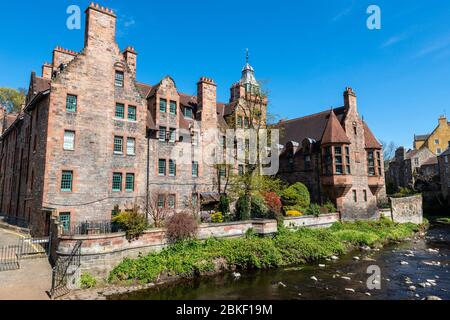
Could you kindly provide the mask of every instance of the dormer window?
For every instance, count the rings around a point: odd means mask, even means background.
[[[116,71],[115,74],[115,86],[118,87],[123,87],[124,85],[124,72],[120,71]]]
[[[193,112],[192,108],[186,107],[184,109],[184,114],[185,118],[192,119],[193,119]]]

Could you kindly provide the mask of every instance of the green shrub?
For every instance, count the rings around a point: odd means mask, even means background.
[[[283,191],[281,196],[282,202],[284,206],[285,211],[293,210],[302,211],[310,205],[310,194],[307,188],[304,184],[300,183],[295,183]]]
[[[319,217],[321,213],[321,207],[317,204],[310,204],[306,211],[306,215],[310,215],[312,216]]]
[[[230,211],[230,198],[226,195],[221,195],[220,198],[218,206],[218,211],[223,213],[223,215],[227,215]]]
[[[132,240],[137,238],[145,232],[148,227],[148,223],[146,217],[138,212],[137,207],[132,210],[128,211],[124,211],[117,214],[112,218],[112,222],[118,226],[118,227],[126,232],[127,239]]]
[[[236,204],[236,208],[235,217],[237,221],[245,221],[250,219],[250,207],[248,199],[246,196],[241,196],[238,200]]]
[[[257,218],[263,219],[268,218],[269,212],[264,199],[261,195],[253,195],[251,201],[251,217],[254,218],[259,219]]]
[[[83,289],[88,289],[93,288],[97,285],[97,281],[96,278],[89,274],[85,273],[81,275],[81,279],[80,281],[82,290]]]
[[[334,203],[330,202],[332,201],[327,201],[323,206],[324,210],[325,208],[328,213],[336,213],[337,211],[336,207],[335,207]]]
[[[224,221],[222,212],[217,212],[215,213],[214,213],[210,215],[211,219],[211,222],[214,223],[223,223]]]

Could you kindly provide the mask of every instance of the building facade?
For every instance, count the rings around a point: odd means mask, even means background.
[[[280,157],[280,169],[279,176],[290,183],[303,182],[311,192],[312,201],[320,203],[331,201],[335,203],[344,220],[369,219],[378,217],[377,202],[385,197],[385,189],[382,147],[358,113],[356,93],[348,87],[344,93],[344,106],[339,108],[304,117],[297,119],[279,122],[278,126],[281,130],[282,142],[286,146]]]
[[[428,148],[434,155],[438,156],[450,147],[450,124],[445,116],[441,116],[438,121],[438,125],[431,134],[419,135],[415,135],[414,140],[414,150],[418,150],[424,147]]]
[[[221,147],[226,128],[244,128],[249,121],[245,116],[246,100],[244,96],[257,85],[253,68],[247,63],[242,72],[241,80],[231,86],[231,97],[228,103],[219,103],[216,96],[217,86],[212,79],[202,77],[197,84],[197,96],[180,93],[173,78],[167,76],[154,86],[136,81],[138,53],[131,46],[121,51],[116,42],[116,14],[110,9],[91,4],[86,11],[85,43],[82,52],[77,52],[57,47],[53,52],[52,63],[44,63],[41,76],[32,73],[26,105],[21,113],[2,135],[0,141],[0,213],[25,221],[31,225],[33,234],[47,234],[51,217],[60,217],[66,226],[89,221],[108,221],[116,205],[123,209],[137,206],[148,212],[151,200],[158,206],[177,211],[199,205],[203,199],[220,192],[220,181],[227,173],[213,164],[204,161],[202,153],[212,152]]]

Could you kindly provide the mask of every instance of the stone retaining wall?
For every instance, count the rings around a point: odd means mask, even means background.
[[[390,198],[391,202],[392,220],[397,223],[406,223],[423,224],[423,200],[422,195],[418,195],[414,196],[401,198]]]
[[[337,213],[331,214],[322,215],[318,217],[310,216],[295,217],[285,218],[284,225],[289,228],[307,227],[314,228],[323,228],[329,227],[340,220],[340,215]]]

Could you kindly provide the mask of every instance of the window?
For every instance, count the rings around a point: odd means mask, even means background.
[[[168,198],[168,208],[171,209],[175,209],[176,205],[176,196],[174,195],[169,195]]]
[[[113,192],[121,192],[122,190],[122,173],[113,173],[113,181],[112,188]]]
[[[198,162],[192,162],[192,177],[198,177],[199,175],[199,167]]]
[[[374,152],[372,151],[368,151],[368,172],[369,176],[375,176],[375,167]]]
[[[124,85],[124,72],[120,71],[116,71],[115,76],[115,86],[119,87],[123,87]]]
[[[163,209],[165,205],[165,196],[163,195],[158,195],[158,198],[157,205],[159,209]]]
[[[222,136],[220,139],[220,145],[224,152],[226,151],[226,136]]]
[[[250,141],[251,140],[247,139],[245,141],[245,149],[248,153],[250,149]]]
[[[192,141],[192,145],[197,146],[199,142],[199,133],[197,132],[193,132]]]
[[[162,113],[166,113],[167,111],[167,100],[163,99],[160,99],[160,112]]]
[[[221,166],[219,170],[219,176],[222,178],[226,177],[226,170],[225,166]]]
[[[70,212],[64,212],[59,214],[59,222],[61,223],[64,232],[68,232],[70,229],[71,216]]]
[[[448,164],[449,162],[449,156],[447,156],[449,155],[445,156],[445,163]]]
[[[116,104],[115,115],[115,117],[120,119],[124,119],[125,113],[125,106],[122,104]]]
[[[358,201],[357,196],[357,191],[355,190],[353,190],[353,198],[355,203]]]
[[[175,143],[176,141],[176,129],[171,128],[170,131],[170,138],[169,142],[171,143]]]
[[[193,119],[193,112],[192,108],[190,108],[186,107],[185,109],[184,107],[184,116],[189,119]]]
[[[442,152],[442,149],[441,148],[437,148],[436,152],[439,156]]]
[[[77,96],[73,95],[67,95],[66,100],[66,111],[70,113],[76,113],[77,109]]]
[[[414,158],[414,162],[415,166],[419,166],[420,165],[419,160],[419,158]]]
[[[166,160],[162,159],[160,159],[158,163],[158,175],[161,176],[165,176],[166,174]]]
[[[198,204],[198,193],[192,193],[191,199],[191,203],[193,208],[197,208]]]
[[[434,143],[436,144],[434,145],[439,145],[440,144],[440,140],[439,139],[435,139]]]
[[[165,142],[166,140],[166,127],[160,127],[159,132],[159,141],[161,142]]]
[[[354,131],[354,135],[357,136],[357,126],[355,126],[353,127]]]
[[[325,156],[324,157],[324,174],[327,175],[331,175],[333,171],[332,168],[332,158],[331,147],[326,147],[324,151]]]
[[[72,192],[73,184],[73,171],[64,171],[62,172],[61,185],[61,191],[64,192]]]
[[[244,119],[244,128],[247,129],[249,128],[249,120],[246,116]]]
[[[133,138],[127,138],[127,155],[131,155],[134,156],[135,154],[135,139]]]
[[[239,176],[244,176],[245,172],[244,165],[239,165],[238,168],[238,172]]]
[[[346,174],[349,175],[351,174],[351,162],[350,153],[350,149],[349,147],[345,147],[346,157]]]
[[[67,131],[67,129],[64,133],[64,150],[66,150],[73,151],[74,149],[75,136],[75,132],[73,131]]]
[[[174,160],[169,160],[169,176],[173,177],[176,176],[176,164]]]
[[[173,101],[170,101],[170,114],[175,115],[177,114],[177,102]]]
[[[367,202],[368,201],[367,190],[365,190],[363,191],[364,197],[364,201]]]
[[[243,117],[239,116],[238,118],[237,116],[237,126],[238,128],[242,128],[243,126]]]
[[[304,159],[305,170],[309,170],[311,167],[311,157],[310,155],[306,155],[305,154]]]
[[[115,136],[114,139],[114,153],[117,154],[122,154],[123,152],[123,137],[117,136]]]
[[[377,151],[377,161],[378,175],[381,176],[382,176],[382,167],[381,156],[381,152],[379,151]]]
[[[126,192],[134,192],[135,175],[131,173],[127,173],[126,176]]]
[[[336,170],[335,171],[337,175],[342,175],[343,173],[343,162],[342,151],[342,147],[334,147],[335,155]]]
[[[136,121],[137,119],[137,110],[135,106],[128,106],[128,119],[132,121]]]

